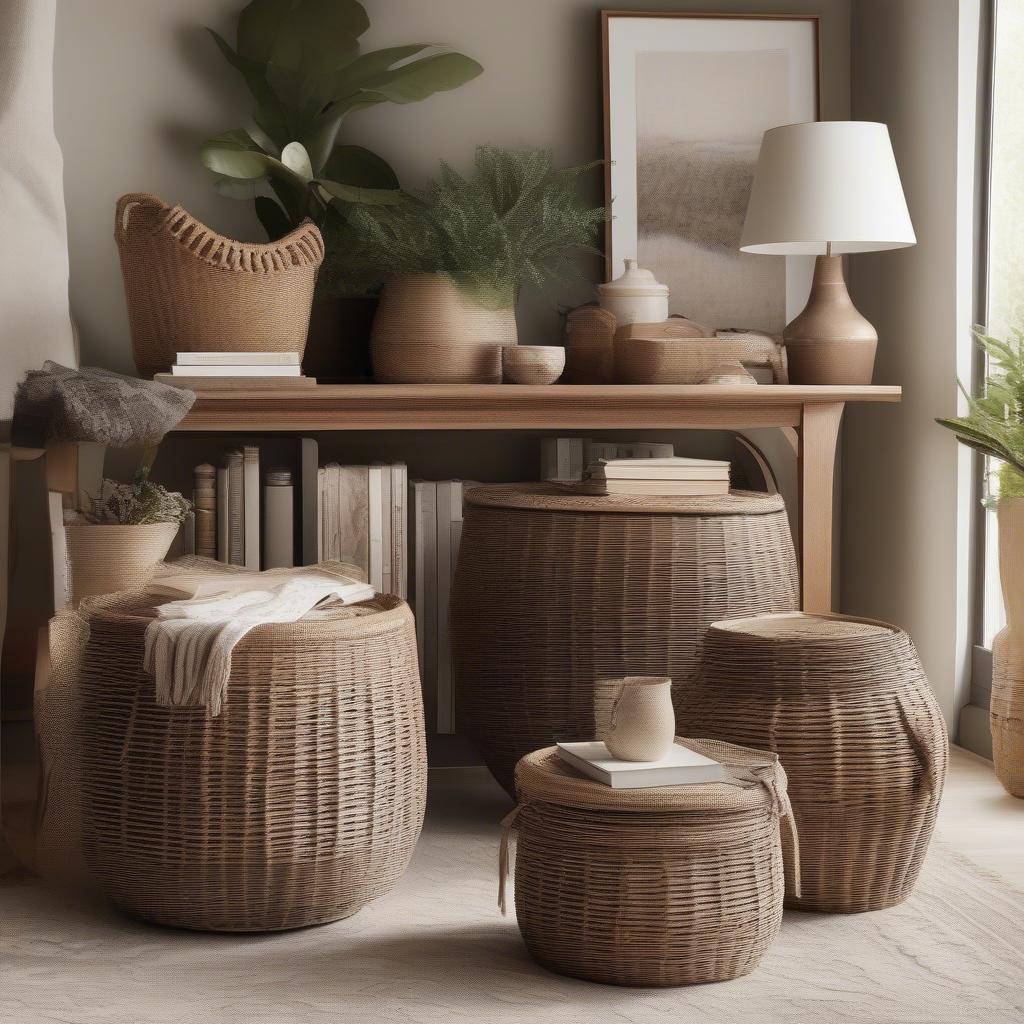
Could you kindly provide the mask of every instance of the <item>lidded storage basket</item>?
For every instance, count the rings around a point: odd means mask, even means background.
[[[800,840],[801,897],[789,891],[787,903],[800,909],[833,912],[860,912],[893,906],[907,897],[916,882],[932,833],[949,758],[945,727],[912,642],[905,632],[885,623],[837,616],[796,614],[713,623],[706,633],[701,664],[691,687],[675,702],[679,728],[776,751],[787,771]]]
[[[156,704],[153,681],[143,670],[144,631],[153,614],[142,591],[82,605],[89,632],[79,667],[82,810],[82,845],[86,864],[104,892],[124,911],[162,924],[216,931],[257,931],[299,927],[347,917],[392,888],[406,868],[420,831],[425,806],[426,755],[413,619],[406,604],[388,595],[359,605],[326,607],[295,623],[258,626],[235,647],[223,710],[214,718],[203,707],[167,707]]]
[[[121,196],[116,207],[115,237],[119,249],[136,367],[142,377],[169,370],[178,352],[225,351],[252,352],[296,352],[301,357],[305,347],[317,274],[324,257],[324,242],[313,222],[306,222],[276,242],[268,244],[244,243],[220,235],[196,220],[180,206],[171,207],[153,195],[134,193]]]
[[[552,747],[525,756],[514,771],[519,805],[505,826],[518,832],[515,874],[515,905],[519,927],[532,957],[553,971],[594,981],[626,985],[665,986],[728,980],[751,972],[779,932],[783,909],[784,879],[782,845],[794,846],[785,774],[774,755],[710,740],[683,740],[683,744],[728,766],[728,781],[635,790],[616,790],[578,774],[561,760]],[[502,855],[502,904],[508,831]]]
[[[789,527],[781,496],[738,492],[718,497],[582,496],[550,483],[476,487],[465,494],[461,545],[451,598],[452,653],[459,717],[497,780],[511,793],[515,763],[528,752],[558,740],[589,740],[601,732],[617,690],[614,681],[630,675],[668,676],[681,686],[694,668],[699,640],[708,624],[724,615],[790,611],[798,607],[798,576]]]

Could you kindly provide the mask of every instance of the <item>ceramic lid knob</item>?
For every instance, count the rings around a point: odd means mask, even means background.
[[[627,258],[625,262],[625,271],[621,276],[612,281],[598,286],[598,292],[603,297],[610,297],[619,295],[642,296],[667,296],[669,287],[658,282],[653,273],[646,269],[639,267],[635,259]]]

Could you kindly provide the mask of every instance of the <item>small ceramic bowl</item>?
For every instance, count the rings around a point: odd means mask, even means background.
[[[502,347],[502,360],[503,378],[505,383],[529,385],[546,385],[555,383],[561,375],[565,366],[565,348],[558,346],[532,346],[511,345]]]

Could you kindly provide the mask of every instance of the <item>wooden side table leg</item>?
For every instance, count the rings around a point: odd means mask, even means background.
[[[833,500],[836,452],[839,428],[845,403],[804,404],[800,432],[799,469],[800,538],[800,555],[803,610],[809,612],[828,612],[832,610]]]

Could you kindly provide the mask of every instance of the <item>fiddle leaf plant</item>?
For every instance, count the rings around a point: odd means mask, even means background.
[[[252,125],[244,129],[234,129],[208,140],[201,148],[201,161],[215,174],[217,191],[230,198],[254,200],[258,217],[272,241],[309,218],[322,227],[333,205],[396,205],[403,197],[397,177],[387,162],[366,148],[338,141],[342,126],[349,114],[384,103],[406,104],[421,101],[437,92],[455,89],[482,73],[482,66],[465,55],[422,42],[361,53],[359,38],[369,27],[367,12],[357,0],[253,0],[240,12],[234,48],[218,33],[208,30],[223,56],[243,78],[255,102]]]
[[[998,496],[1007,497],[1024,496],[1024,331],[1012,329],[1008,340],[998,339],[975,329],[975,338],[988,357],[988,369],[980,395],[974,396],[958,381],[968,406],[967,416],[936,419],[940,425],[952,431],[958,441],[983,455],[1000,461]]]

